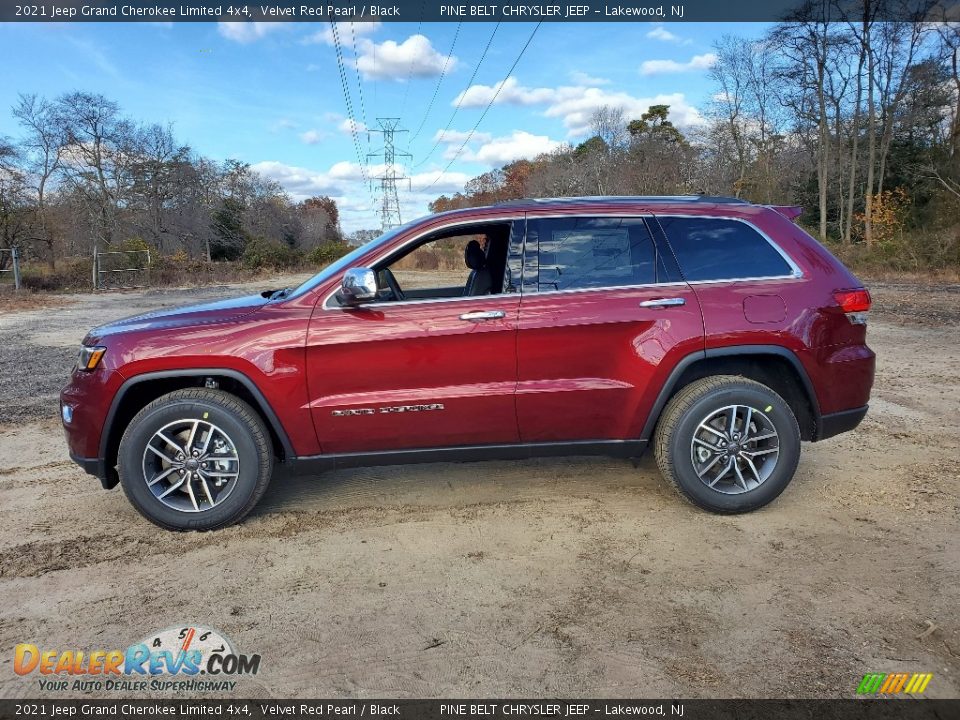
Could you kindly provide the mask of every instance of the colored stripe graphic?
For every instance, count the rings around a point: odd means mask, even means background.
[[[856,694],[898,694],[902,692],[909,694],[918,694],[923,693],[933,677],[933,673],[867,673],[863,677],[856,690]]]

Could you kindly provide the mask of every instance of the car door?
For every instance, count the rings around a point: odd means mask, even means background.
[[[533,443],[586,440],[638,440],[647,415],[672,366],[679,358],[703,348],[703,322],[696,295],[680,277],[666,244],[650,233],[653,226],[645,217],[584,216],[538,217],[531,215],[527,220],[522,304],[519,315],[517,413],[521,441]]]
[[[404,301],[374,302],[354,308],[342,308],[332,299],[315,308],[307,335],[308,400],[323,453],[357,453],[424,448],[515,443],[518,439],[515,405],[516,369],[516,333],[520,298],[519,294],[497,294],[473,297],[411,298]]]

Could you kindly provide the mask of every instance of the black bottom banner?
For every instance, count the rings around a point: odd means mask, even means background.
[[[914,700],[910,699],[858,700],[391,700],[306,700],[290,701],[256,700],[0,700],[0,717],[5,718],[195,718],[237,719],[290,718],[297,720],[323,718],[413,718],[421,719],[480,718],[682,718],[686,720],[781,720],[845,720],[928,719],[944,720],[960,717],[960,700]]]

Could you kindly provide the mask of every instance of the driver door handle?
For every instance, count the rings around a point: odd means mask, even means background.
[[[501,310],[494,310],[492,311],[482,311],[468,312],[460,315],[459,319],[464,321],[473,322],[481,322],[494,319],[501,319],[505,317],[505,312]]]
[[[685,305],[685,298],[661,298],[657,299],[647,300],[640,303],[640,307],[645,308],[653,308],[679,306]]]

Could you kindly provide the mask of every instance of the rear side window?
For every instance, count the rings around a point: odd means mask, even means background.
[[[774,247],[754,229],[746,223],[730,219],[699,218],[657,217],[673,249],[685,279],[690,282],[786,276],[792,274],[792,268]]]
[[[639,218],[573,218],[536,219],[528,221],[527,242],[538,248],[538,290],[547,291],[639,285],[656,283],[657,273],[657,257],[653,241],[644,221]]]

